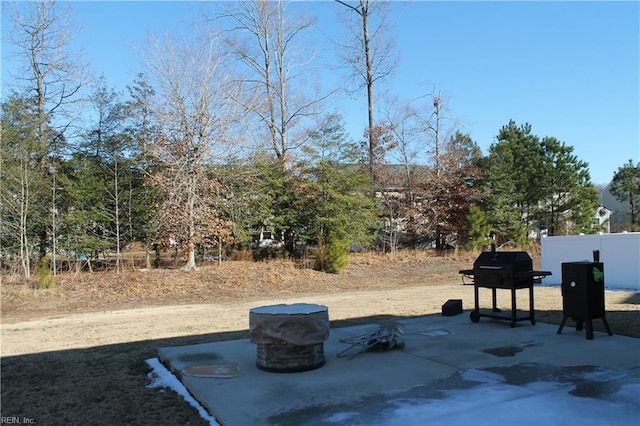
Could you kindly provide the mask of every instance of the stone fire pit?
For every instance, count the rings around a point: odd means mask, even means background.
[[[312,370],[322,367],[326,362],[324,354],[324,343],[329,337],[329,328],[328,307],[321,305],[298,303],[289,305],[283,304],[258,307],[250,309],[250,341],[257,344],[257,367],[265,371],[280,372],[296,372]]]

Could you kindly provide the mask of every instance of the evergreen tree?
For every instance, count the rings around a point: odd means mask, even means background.
[[[544,137],[541,144],[543,151],[544,164],[540,172],[544,179],[543,188],[546,193],[540,201],[540,227],[547,227],[549,235],[555,235],[580,232],[587,233],[598,231],[593,226],[593,222],[597,209],[597,194],[590,181],[587,163],[579,160],[573,153],[573,147],[567,145],[552,137]]]
[[[258,203],[256,228],[271,232],[284,243],[285,255],[293,254],[297,240],[300,236],[298,230],[300,226],[300,217],[303,212],[298,207],[298,199],[303,190],[299,187],[300,182],[293,174],[291,170],[281,168],[282,163],[277,159],[262,161],[258,164],[259,178],[257,184],[258,197],[255,202]]]
[[[129,241],[141,242],[147,249],[146,254],[146,267],[151,268],[150,250],[154,237],[159,232],[154,226],[155,222],[153,219],[157,214],[155,207],[160,204],[160,194],[157,189],[145,184],[148,177],[154,173],[154,165],[150,147],[154,145],[154,141],[158,134],[158,128],[152,108],[155,91],[143,73],[139,73],[132,86],[127,86],[129,98],[126,102],[126,122],[125,133],[131,140],[130,152],[131,162],[128,170],[127,189],[127,220],[126,227]]]
[[[532,227],[539,200],[543,198],[542,172],[543,156],[538,137],[531,133],[531,127],[528,123],[518,127],[512,119],[507,125],[503,127],[498,134],[497,142],[490,146],[486,166],[483,190],[487,206],[488,219],[502,242],[510,241],[517,244],[525,244],[528,232]]]
[[[573,148],[552,137],[546,137],[541,140],[531,133],[531,126],[527,124],[518,127],[513,120],[500,130],[497,143],[491,145],[489,155],[486,160],[483,191],[486,202],[488,218],[499,238],[519,244],[526,244],[528,236],[539,227],[548,227],[550,236],[564,233],[593,232],[592,224],[597,208],[596,194],[590,181],[587,164],[573,155]]]
[[[626,164],[620,167],[614,176],[611,187],[611,193],[620,201],[629,203],[630,207],[631,226],[632,230],[640,229],[640,162],[634,166],[631,159]]]
[[[487,221],[486,215],[479,206],[472,204],[469,208],[469,213],[467,216],[468,234],[468,238],[465,245],[469,248],[476,249],[481,248],[490,243],[490,239],[489,235],[491,231],[491,226]]]
[[[319,269],[337,273],[346,266],[349,247],[353,244],[366,246],[372,242],[379,229],[378,211],[375,206],[375,201],[366,195],[370,188],[369,176],[361,173],[355,165],[358,155],[358,150],[356,145],[346,140],[340,117],[336,115],[329,115],[319,130],[312,133],[310,142],[305,148],[307,161],[302,170],[304,181],[299,211],[303,213],[300,230],[308,240],[315,241],[319,247]]]
[[[108,181],[98,158],[76,153],[61,165],[58,180],[60,185],[64,188],[58,200],[58,206],[60,213],[59,248],[75,261],[76,266],[80,267],[80,261],[86,261],[91,271],[91,261],[100,253],[113,248],[111,223],[106,202],[105,191]]]

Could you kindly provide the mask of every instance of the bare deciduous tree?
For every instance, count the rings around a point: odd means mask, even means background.
[[[166,241],[173,237],[187,253],[187,259],[184,269],[195,269],[195,248],[220,244],[230,233],[230,225],[219,216],[215,203],[216,183],[209,175],[215,152],[215,146],[226,142],[225,130],[232,115],[228,104],[228,92],[224,89],[228,80],[223,56],[213,45],[204,40],[179,40],[166,36],[161,39],[150,39],[147,51],[146,63],[149,75],[154,80],[157,96],[152,110],[157,115],[160,128],[160,137],[150,143],[149,148],[159,166],[159,172],[152,176],[152,182],[164,193],[164,199],[158,211],[158,221],[163,232],[161,236]]]
[[[305,143],[308,133],[304,127],[310,125],[310,119],[316,115],[319,106],[328,95],[320,95],[318,88],[311,83],[311,67],[315,54],[305,37],[315,20],[289,9],[289,1],[276,1],[251,0],[239,2],[220,2],[219,6],[222,11],[215,19],[226,23],[230,29],[217,34],[243,66],[241,73],[245,91],[242,95],[235,98],[245,109],[258,117],[261,126],[266,126],[272,151],[283,168],[287,165],[291,152]]]
[[[23,91],[26,97],[34,99],[38,114],[39,124],[38,128],[39,136],[43,142],[50,143],[51,136],[47,132],[47,126],[66,127],[70,123],[60,118],[67,118],[69,111],[64,109],[79,99],[78,92],[86,81],[86,65],[82,62],[80,53],[71,49],[71,44],[75,37],[70,20],[72,15],[69,3],[60,4],[53,0],[37,0],[32,2],[18,3],[7,3],[10,19],[13,26],[9,35],[11,41],[16,48],[16,60],[22,65],[13,76],[16,89]],[[41,160],[46,163],[46,157]]]
[[[423,156],[429,161],[431,161],[435,169],[437,174],[442,167],[440,161],[443,146],[449,138],[453,137],[455,131],[460,124],[458,120],[449,115],[448,101],[442,91],[434,92],[415,99],[410,105],[411,114],[423,141],[422,146],[424,150]],[[428,99],[425,103],[416,105],[416,100]]]
[[[361,0],[353,2],[334,0],[338,3],[346,7],[349,13],[341,15],[351,33],[344,43],[339,43],[342,53],[342,60],[351,70],[351,76],[359,82],[354,90],[355,92],[366,86],[368,106],[368,129],[367,134],[369,145],[369,170],[375,181],[376,146],[375,131],[376,123],[374,113],[374,84],[388,76],[393,72],[399,61],[399,55],[392,37],[388,20],[387,1]]]
[[[413,201],[413,195],[415,183],[415,172],[422,146],[421,145],[423,133],[420,125],[415,120],[416,112],[414,107],[410,104],[402,103],[397,97],[390,99],[385,99],[383,113],[384,120],[388,123],[391,123],[390,130],[392,133],[396,144],[394,149],[388,154],[392,162],[402,167],[403,183],[405,190],[405,204],[410,205]]]

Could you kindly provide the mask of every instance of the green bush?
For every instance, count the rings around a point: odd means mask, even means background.
[[[348,264],[348,251],[350,244],[348,241],[337,239],[330,239],[327,243],[320,245],[317,254],[317,269],[329,273],[340,273]]]
[[[38,288],[44,289],[45,288],[51,288],[55,286],[55,279],[52,271],[49,265],[48,258],[44,255],[40,260],[38,264],[36,269],[36,273],[38,280]]]

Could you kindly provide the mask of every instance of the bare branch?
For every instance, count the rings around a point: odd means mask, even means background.
[[[347,28],[351,29],[353,38],[343,45],[344,54],[342,60],[351,70],[351,77],[356,77],[360,82],[358,89],[366,86],[368,107],[368,137],[369,147],[368,151],[369,169],[375,182],[376,160],[375,155],[377,151],[375,135],[376,123],[374,115],[374,84],[391,74],[397,65],[398,61],[394,43],[387,23],[387,14],[383,7],[377,8],[372,5],[385,6],[386,2],[376,2],[372,0],[360,0],[357,7],[343,1],[334,0],[358,15],[357,21],[347,22]],[[378,17],[377,26],[371,19]]]
[[[308,76],[311,64],[315,57],[307,45],[302,45],[305,35],[312,27],[314,20],[305,16],[293,14],[287,7],[289,3],[285,1],[272,2],[253,0],[235,3],[221,2],[217,5],[222,12],[213,18],[212,22],[224,22],[231,30],[216,33],[237,59],[238,63],[244,71],[244,85],[246,92],[234,100],[257,117],[262,130],[267,132],[271,150],[284,167],[288,161],[289,151],[296,149],[304,143],[305,126],[315,114],[320,104],[327,96],[308,96],[304,77]]]

